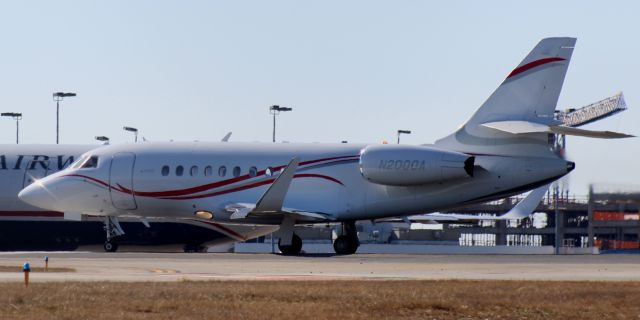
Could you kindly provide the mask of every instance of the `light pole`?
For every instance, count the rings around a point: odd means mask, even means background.
[[[5,113],[1,113],[0,115],[3,116],[8,117],[12,117],[15,121],[16,119],[16,144],[20,143],[19,142],[19,122],[22,118],[22,113],[7,112]]]
[[[75,97],[77,93],[66,92],[68,93],[62,92],[56,92],[54,93],[53,94],[53,100],[56,101],[56,144],[59,144],[59,102],[63,100],[65,96],[66,97]]]
[[[97,136],[96,135],[95,140],[100,141],[105,143],[103,144],[109,144],[109,138],[105,136]]]
[[[134,134],[134,142],[138,143],[137,142],[138,134],[138,129],[136,128],[124,126],[123,129],[126,131],[133,132]]]
[[[292,108],[288,107],[281,107],[277,105],[272,105],[274,106],[269,107],[270,112],[273,116],[273,133],[272,142],[276,142],[276,116],[281,112],[293,111],[292,110]]]
[[[411,131],[409,130],[397,130],[397,144],[400,144],[400,135],[403,134],[411,134]]]

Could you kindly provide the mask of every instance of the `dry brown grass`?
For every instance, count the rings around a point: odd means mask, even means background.
[[[0,264],[0,272],[15,272],[22,273],[22,266],[1,266]],[[73,268],[59,267],[49,267],[47,271],[48,272],[56,273],[59,272],[75,272],[77,271]],[[43,267],[31,267],[31,272],[45,272],[45,268]]]
[[[0,319],[227,319],[434,319],[637,319],[640,314],[640,283],[606,282],[464,281],[226,281],[194,282],[187,281],[171,283],[130,283],[98,282],[34,283],[25,289],[21,283],[0,283]]]

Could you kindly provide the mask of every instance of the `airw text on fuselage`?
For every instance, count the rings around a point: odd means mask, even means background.
[[[38,169],[51,170],[62,170],[74,162],[74,156],[60,155],[55,156],[39,155],[16,155],[14,156],[0,155],[0,170],[34,170]]]

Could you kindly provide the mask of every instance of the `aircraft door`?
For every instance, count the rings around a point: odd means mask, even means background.
[[[35,181],[42,178],[46,177],[48,175],[49,167],[49,160],[32,160],[27,163],[24,174],[23,179],[23,189]]]
[[[113,206],[118,209],[125,210],[135,210],[137,206],[133,192],[133,173],[135,161],[135,154],[131,153],[118,153],[113,156],[110,169],[109,183],[110,189],[110,194]]]

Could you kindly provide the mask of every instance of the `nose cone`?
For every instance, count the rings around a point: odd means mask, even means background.
[[[568,161],[567,164],[567,173],[568,173],[574,170],[575,168],[575,163],[570,161]]]
[[[55,197],[48,191],[40,181],[36,181],[22,190],[18,195],[19,199],[31,205],[44,209],[51,210],[55,210],[55,205],[57,201]]]

